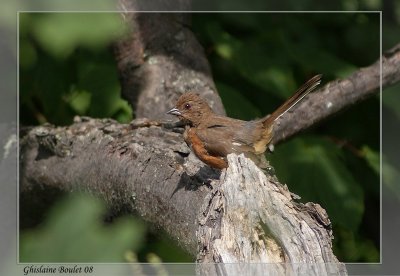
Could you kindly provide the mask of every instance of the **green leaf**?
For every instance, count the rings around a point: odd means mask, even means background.
[[[212,22],[207,24],[207,32],[210,37],[215,44],[215,49],[218,55],[224,59],[231,60],[236,55],[239,48],[242,47],[242,42],[238,40],[227,32],[222,29],[220,24]]]
[[[365,158],[369,165],[373,170],[373,171],[379,175],[381,173],[380,166],[380,158],[379,153],[376,152],[371,149],[367,146],[363,146],[361,150],[362,153],[364,158]]]
[[[55,205],[45,223],[37,229],[22,231],[20,241],[20,262],[123,262],[125,251],[132,250],[138,250],[142,243],[144,235],[144,226],[140,223],[130,218],[122,218],[118,219],[110,225],[105,226],[102,221],[101,216],[105,210],[104,205],[100,202],[89,196],[75,195]]]
[[[345,165],[341,152],[335,145],[323,139],[315,137],[307,137],[290,141],[278,147],[270,159],[272,164],[276,170],[278,178],[282,181],[287,183],[289,188],[302,197],[302,202],[312,201],[321,204],[327,211],[331,221],[353,231],[357,230],[362,218],[364,207],[364,203],[363,192],[361,188]]]
[[[71,107],[77,114],[82,115],[86,113],[90,105],[91,99],[91,95],[92,94],[87,91],[81,90],[83,91],[75,90],[68,96],[67,101]]]
[[[63,59],[67,57],[79,46],[96,49],[103,47],[114,39],[123,35],[126,29],[121,19],[118,14],[110,13],[52,13],[50,14],[41,14],[41,16],[36,16],[32,23],[33,32],[35,37],[42,46],[45,49],[55,57]]]
[[[116,117],[123,122],[129,122],[132,117],[132,110],[125,100],[121,99],[120,92],[120,88],[117,76],[116,68],[107,63],[93,61],[91,60],[82,60],[79,64],[77,70],[78,82],[77,86],[81,89],[92,92],[91,103],[88,112],[88,116],[99,117]]]
[[[211,39],[215,44],[215,48],[218,55],[222,58],[230,62],[230,65],[245,79],[254,85],[265,91],[271,92],[280,97],[286,97],[292,94],[297,86],[293,76],[291,68],[284,59],[279,59],[279,53],[282,47],[270,43],[275,34],[273,31],[271,35],[266,36],[262,34],[245,40],[241,40],[231,35],[223,29],[217,24],[209,24],[208,31]],[[271,44],[268,48],[264,46]]]

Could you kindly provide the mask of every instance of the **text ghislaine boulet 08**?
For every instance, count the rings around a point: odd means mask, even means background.
[[[29,266],[25,266],[23,270],[25,275],[33,274],[56,273],[74,274],[87,273],[89,274],[93,272],[93,266],[87,265],[89,266],[83,265],[85,266],[75,265],[67,266],[63,265],[59,266],[57,265],[53,266],[45,265],[27,265]]]

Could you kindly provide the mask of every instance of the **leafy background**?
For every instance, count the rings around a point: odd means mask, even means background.
[[[211,14],[194,14],[192,29],[204,47],[212,68],[215,82],[229,116],[248,120],[269,113],[307,79],[317,73],[324,73],[324,82],[346,76],[357,68],[370,65],[378,59],[380,42],[379,13],[280,13],[215,13]],[[277,147],[272,155],[268,156],[276,170],[278,177],[306,202],[311,201],[321,204],[327,211],[333,224],[335,254],[342,262],[379,262],[380,242],[380,154],[379,96],[377,95],[351,108]],[[48,122],[58,125],[71,124],[75,114],[96,117],[112,117],[123,123],[131,121],[133,113],[130,106],[121,98],[115,63],[110,44],[126,32],[117,14],[93,13],[19,13],[19,61],[20,125],[35,125]],[[34,223],[24,223],[20,233],[20,260],[31,262],[77,262],[127,261],[156,262],[190,262],[194,259],[178,248],[163,234],[153,232],[138,218],[122,217],[109,224],[101,222],[106,215],[103,203],[83,195],[67,197],[54,205]],[[382,160],[386,186],[400,198],[400,191],[394,182],[399,173],[390,163],[390,156],[384,156]],[[395,86],[384,91],[388,95],[383,102],[383,111],[392,114],[393,122],[398,122],[400,114],[394,101],[398,99]],[[400,19],[394,16],[385,30],[395,34]],[[383,42],[384,49],[394,45],[396,41],[389,39]],[[76,223],[68,223],[72,217]]]

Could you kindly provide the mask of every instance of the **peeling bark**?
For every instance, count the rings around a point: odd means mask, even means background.
[[[238,156],[232,154],[228,156],[229,168],[223,172],[218,183],[213,184],[214,189],[210,192],[200,214],[197,235],[200,250],[197,257],[197,261],[207,263],[211,262],[228,264],[241,262],[258,263],[286,263],[293,264],[316,263],[332,263],[331,267],[320,266],[314,275],[322,275],[334,273],[336,275],[347,274],[344,266],[340,265],[333,253],[331,240],[333,236],[330,221],[326,212],[320,205],[312,203],[303,204],[294,201],[287,187],[280,184],[274,175],[264,174],[253,162],[242,155]],[[273,270],[280,275],[285,275],[290,268],[296,275],[301,274],[301,266],[295,267],[287,266],[278,266]],[[224,266],[226,275],[237,274],[237,267],[230,267]],[[207,272],[213,269],[217,270],[221,268],[217,267],[207,267]]]

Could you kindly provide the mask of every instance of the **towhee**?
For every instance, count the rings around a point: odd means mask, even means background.
[[[243,154],[252,160],[261,168],[268,168],[265,158],[264,153],[272,139],[274,125],[276,121],[293,107],[320,84],[322,75],[316,75],[304,84],[287,100],[271,114],[259,119],[248,121],[239,120],[219,115],[213,112],[205,100],[201,98],[198,94],[190,92],[182,94],[177,102],[176,107],[166,113],[176,115],[185,125],[184,140],[201,161],[214,168],[221,169],[229,167],[225,157],[230,153]]]

